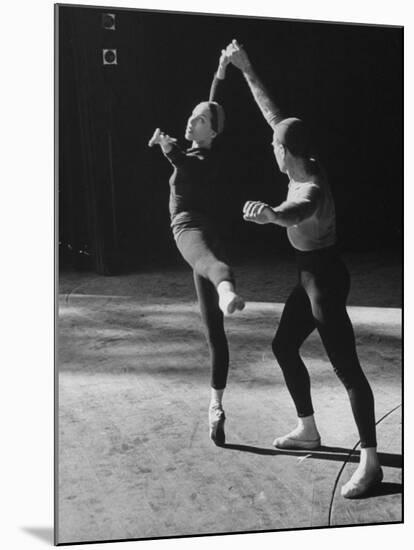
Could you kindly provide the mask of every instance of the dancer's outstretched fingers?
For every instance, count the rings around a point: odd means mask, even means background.
[[[151,147],[159,143],[160,134],[161,134],[160,128],[156,128],[153,135],[149,141],[148,144],[149,147]]]

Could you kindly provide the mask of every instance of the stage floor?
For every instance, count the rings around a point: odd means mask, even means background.
[[[323,444],[316,452],[278,451],[271,446],[274,437],[285,433],[295,425],[295,412],[270,346],[286,298],[296,278],[293,260],[238,266],[239,288],[248,301],[245,311],[226,320],[231,358],[229,379],[224,401],[226,416],[226,446],[217,447],[208,439],[209,361],[192,285],[191,271],[185,267],[103,278],[95,274],[63,273],[60,277],[58,339],[58,508],[58,539],[59,543],[286,529],[402,521],[401,395],[401,267],[392,261],[364,256],[346,258],[354,281],[348,309],[354,325],[359,355],[375,396],[380,458],[384,469],[384,482],[371,497],[351,502],[340,497],[340,487],[348,480],[358,461],[358,438],[346,393],[332,369],[317,333],[311,335],[301,350],[310,371],[316,416]]]

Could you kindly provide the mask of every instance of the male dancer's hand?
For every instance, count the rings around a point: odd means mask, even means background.
[[[227,46],[226,51],[226,55],[229,61],[243,72],[248,72],[251,68],[251,64],[247,54],[242,45],[238,43],[236,39],[233,39],[231,43]]]
[[[174,143],[176,143],[177,139],[171,137],[160,130],[160,128],[157,128],[148,143],[148,146],[151,147],[158,144],[166,154],[172,149]]]
[[[243,208],[243,217],[245,221],[256,222],[254,223],[260,224],[273,223],[276,219],[276,215],[272,208],[268,204],[258,201],[247,201]]]

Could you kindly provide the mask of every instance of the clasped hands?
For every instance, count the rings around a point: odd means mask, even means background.
[[[221,56],[219,62],[218,77],[224,78],[226,68],[229,63],[231,63],[242,71],[247,71],[250,67],[250,62],[246,52],[241,44],[239,44],[237,40],[233,39],[231,43],[225,49],[221,50]]]

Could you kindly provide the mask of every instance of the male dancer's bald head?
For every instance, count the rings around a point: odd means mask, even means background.
[[[274,143],[282,145],[294,156],[298,157],[307,158],[311,157],[311,142],[308,130],[307,130],[306,126],[301,119],[292,117],[284,119],[276,125],[274,127]]]

